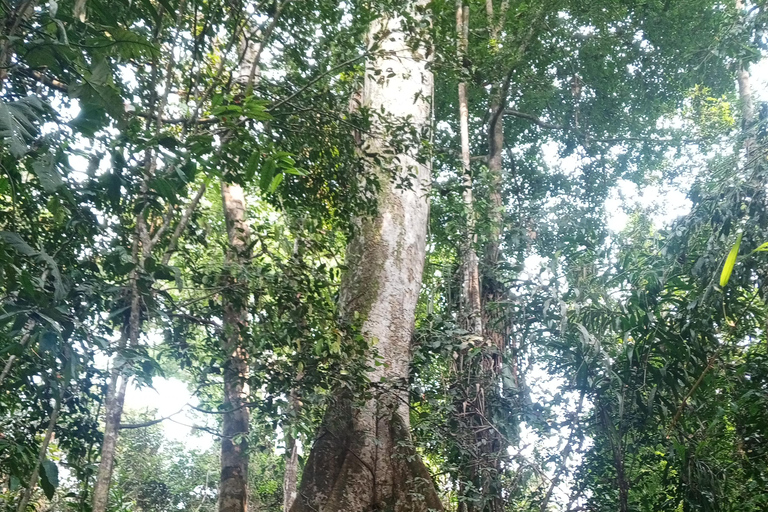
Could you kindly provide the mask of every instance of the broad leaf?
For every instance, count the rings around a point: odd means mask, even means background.
[[[58,472],[58,468],[56,464],[50,460],[46,460],[42,463],[42,467],[40,483],[46,496],[49,500],[53,498],[55,491],[59,484]]]
[[[0,231],[0,239],[19,253],[25,256],[35,256],[40,253],[27,244],[18,234],[4,231]]]
[[[731,249],[727,257],[723,268],[721,274],[719,286],[724,287],[727,285],[733,270],[738,254],[743,235],[744,234],[740,233],[735,243]]]
[[[28,145],[38,133],[37,125],[41,120],[40,113],[44,112],[45,106],[40,99],[34,96],[30,96],[11,102],[0,102],[0,138],[7,144],[12,155],[18,158],[29,152]]]
[[[32,164],[33,171],[38,178],[44,190],[49,193],[55,192],[60,187],[64,184],[63,180],[56,170],[54,154],[46,153]]]

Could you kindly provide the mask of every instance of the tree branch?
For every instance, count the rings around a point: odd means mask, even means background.
[[[665,139],[657,139],[649,137],[623,137],[591,138],[588,134],[575,130],[571,130],[576,134],[578,138],[584,141],[603,143],[638,142],[660,144],[700,144],[706,142],[706,139],[675,139],[671,138]],[[545,129],[558,130],[569,130],[568,126],[552,123],[544,120],[532,114],[522,112],[509,108],[504,110],[503,114],[512,116],[527,120]]]
[[[172,255],[175,250],[181,235],[186,228],[194,211],[197,207],[206,190],[206,183],[204,182],[193,199],[189,204],[185,210],[175,229],[168,246],[162,258],[162,264],[167,265]]]
[[[22,337],[20,344],[23,351],[26,347],[28,342],[29,342],[32,331],[35,325],[35,320],[29,320],[25,327],[26,333]],[[5,367],[0,375],[0,385],[3,382],[9,373],[17,357],[16,355],[11,355],[6,363]]]
[[[503,114],[512,116],[528,120],[537,125],[545,129],[562,130],[566,128],[562,125],[555,124],[543,120],[539,118],[534,115],[522,112],[509,108],[504,110]]]
[[[347,60],[331,68],[327,71],[319,75],[287,97],[277,101],[266,110],[271,111],[291,100],[313,85],[324,77],[361,59],[365,58],[369,54],[365,53]]]
[[[120,424],[118,427],[119,430],[128,429],[135,429],[144,428],[158,424],[177,415],[183,411],[187,404],[186,405],[174,413],[170,415],[160,418],[140,423],[132,424]]]

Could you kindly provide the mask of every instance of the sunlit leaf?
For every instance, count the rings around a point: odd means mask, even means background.
[[[738,254],[742,239],[743,233],[740,233],[737,238],[727,257],[721,273],[719,285],[724,288],[728,283],[732,273]]]

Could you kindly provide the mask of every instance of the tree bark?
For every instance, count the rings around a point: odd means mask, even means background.
[[[469,140],[467,84],[462,78],[458,85],[459,116],[463,178],[463,199],[465,211],[467,229],[463,257],[463,300],[465,319],[469,331],[481,338],[483,333],[480,291],[479,262],[475,247],[477,240],[475,229],[475,216]],[[466,55],[468,44],[469,6],[463,4],[463,0],[457,0],[457,12],[456,16],[458,43],[458,61],[462,64]],[[467,72],[462,68],[462,73]]]
[[[93,501],[92,512],[105,512],[108,506],[109,492],[114,465],[118,433],[124,405],[128,381],[124,365],[112,365],[105,404],[105,425],[99,467],[93,491]],[[123,332],[117,349],[122,351],[126,346],[126,342],[129,338],[131,346],[138,346],[141,324],[141,314],[140,309],[141,301],[137,284],[137,275],[135,269],[131,275],[130,306],[130,314],[127,327]],[[138,249],[138,238],[134,239],[133,262],[138,265],[143,265],[143,260],[139,260]]]
[[[54,407],[49,422],[48,427],[44,436],[38,455],[37,463],[24,492],[18,507],[18,512],[25,512],[31,498],[32,494],[37,486],[40,468],[45,460],[48,447],[53,437],[54,428],[57,422],[61,406],[61,400],[60,391],[57,391]]]
[[[367,64],[362,103],[375,115],[382,112],[389,122],[408,120],[418,140],[390,160],[394,171],[394,180],[381,169],[375,169],[381,180],[377,214],[372,218],[358,220],[359,230],[347,249],[347,273],[343,279],[340,297],[341,312],[350,319],[356,314],[363,319],[362,331],[377,352],[378,360],[370,374],[373,397],[362,404],[355,403],[350,395],[339,391],[328,407],[322,427],[311,451],[292,512],[359,512],[375,510],[402,512],[443,510],[431,477],[412,445],[409,431],[408,380],[415,309],[420,289],[426,248],[430,163],[417,154],[422,139],[430,134],[432,75],[427,66],[429,53],[422,42],[415,48],[408,43],[402,17],[382,17],[371,25],[371,40],[381,39],[379,53]],[[374,118],[371,136],[366,140],[367,150],[385,157],[388,122]],[[417,22],[422,16],[419,10],[428,2],[419,0],[406,6]]]
[[[229,272],[226,278],[227,290],[223,293],[224,327],[222,345],[227,358],[224,365],[224,413],[222,417],[221,470],[219,490],[219,512],[247,512],[248,496],[248,451],[249,413],[245,403],[247,392],[245,381],[248,369],[246,353],[242,345],[242,333],[247,321],[247,282],[242,276],[242,268],[249,260],[248,248],[250,237],[250,230],[246,222],[246,205],[243,187],[221,180],[222,200],[228,235],[229,245],[226,258]]]
[[[19,343],[21,347],[22,351],[26,349],[31,337],[36,321],[31,319],[24,325],[24,333]],[[8,359],[0,375],[0,385],[9,374],[17,357],[16,355],[11,355]]]
[[[283,480],[283,510],[288,512],[296,499],[298,492],[297,488],[298,478],[298,446],[295,438],[287,432],[285,435],[285,468]]]
[[[475,231],[475,214],[469,138],[467,84],[463,78],[468,72],[464,67],[468,46],[469,6],[462,0],[456,0],[457,61],[461,67],[462,76],[458,85],[458,103],[463,179],[463,202],[466,225],[466,232],[461,257],[462,275],[461,319],[463,328],[471,334],[473,344],[484,346],[479,261],[475,246],[477,242]],[[459,453],[464,454],[459,461],[460,473],[458,485],[459,493],[460,512],[475,512],[480,504],[478,493],[483,491],[479,476],[486,463],[479,448],[484,425],[482,406],[478,376],[482,376],[482,361],[469,357],[469,348],[461,351],[453,364],[456,382],[457,397],[454,404],[458,441],[462,446]]]
[[[742,130],[745,136],[744,141],[744,147],[748,160],[753,151],[756,141],[755,135],[752,131],[755,119],[754,100],[751,88],[749,70],[741,62],[738,64],[737,79],[740,105],[742,122]],[[743,0],[736,0],[735,5],[743,22],[745,5]]]

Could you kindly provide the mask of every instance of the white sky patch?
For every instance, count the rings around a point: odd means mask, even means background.
[[[212,435],[206,432],[197,430],[193,431],[192,425],[199,425],[201,414],[191,412],[187,404],[197,406],[199,402],[191,393],[185,383],[175,378],[166,378],[154,377],[152,388],[146,387],[139,388],[132,382],[128,387],[125,404],[126,408],[138,412],[145,412],[154,413],[155,418],[169,416],[184,408],[182,412],[162,422],[164,435],[167,439],[185,444],[188,449],[205,450],[213,445],[214,439]]]

